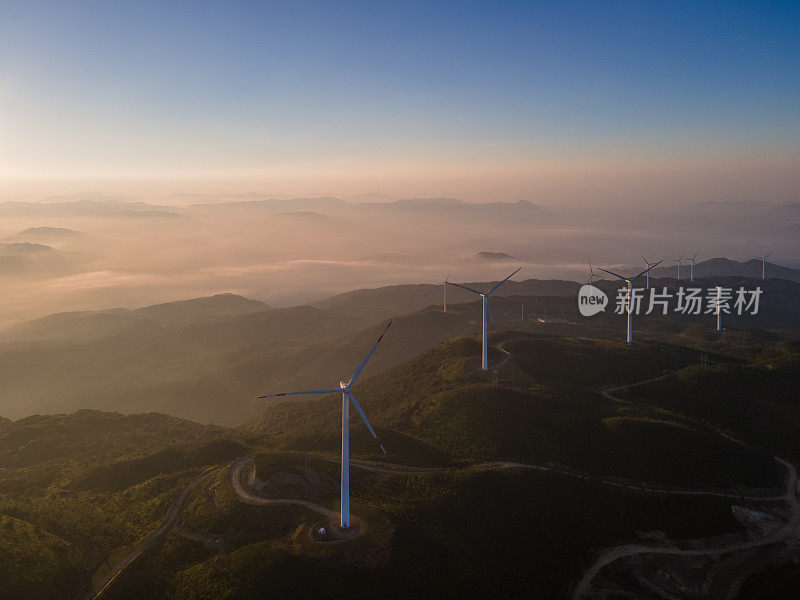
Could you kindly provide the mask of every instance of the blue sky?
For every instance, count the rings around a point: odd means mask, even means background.
[[[269,3],[258,2],[33,2],[0,3],[0,176],[8,180],[81,177],[198,177],[209,174],[268,183],[272,177],[303,173],[324,183],[332,170],[353,181],[364,171],[418,179],[440,167],[448,171],[522,172],[531,165],[570,162],[601,164],[611,157],[623,164],[646,165],[648,160],[754,160],[760,164],[796,160],[800,143],[800,2],[392,2]]]

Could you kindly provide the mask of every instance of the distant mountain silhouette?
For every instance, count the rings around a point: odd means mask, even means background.
[[[36,239],[53,240],[81,237],[86,235],[82,232],[66,228],[56,227],[30,227],[19,233],[16,237],[24,237]]]
[[[523,200],[512,202],[488,202],[468,203],[454,198],[442,197],[434,198],[419,198],[398,200],[393,202],[378,202],[362,203],[355,205],[358,210],[372,212],[395,212],[400,214],[407,213],[419,213],[443,215],[457,215],[461,219],[494,219],[515,221],[549,217],[550,213],[531,202]]]
[[[58,251],[47,245],[37,243],[23,242],[20,242],[0,245],[0,254],[7,256],[20,255],[25,255],[45,253],[54,253]]]
[[[66,254],[50,246],[44,244],[25,242],[0,244],[0,275],[22,275],[56,273],[63,275],[71,269],[71,262]]]
[[[487,261],[508,261],[519,260],[513,256],[503,252],[494,252],[482,251],[475,254],[474,257],[475,259]]]
[[[229,293],[224,293],[208,297],[166,303],[140,308],[133,311],[136,315],[153,320],[162,325],[172,325],[189,322],[204,318],[236,316],[258,312],[271,309],[268,304]]]
[[[0,216],[23,218],[96,216],[120,218],[180,218],[184,215],[174,211],[174,207],[161,206],[141,202],[127,201],[94,193],[72,196],[53,197],[44,202],[28,202],[10,201],[0,202]]]
[[[159,304],[132,310],[121,308],[115,308],[98,311],[82,311],[58,313],[17,325],[2,333],[2,339],[11,340],[57,340],[84,343],[112,335],[117,335],[148,327],[154,324],[162,326],[187,324],[192,322],[218,318],[244,315],[271,309],[266,303],[227,293],[208,297]]]
[[[759,278],[761,277],[761,261],[755,258],[745,261],[736,261],[725,258],[713,258],[697,263],[694,270],[695,277],[733,276]],[[800,270],[784,267],[767,261],[765,271],[766,277],[785,279],[796,282],[800,282]],[[670,277],[675,278],[677,274],[676,265],[655,268],[652,273],[654,277]],[[681,278],[689,279],[690,270],[689,263],[685,262],[685,266],[681,267]]]
[[[443,300],[442,284],[411,284],[390,286],[373,289],[363,289],[347,292],[312,303],[316,307],[333,313],[373,320],[385,319],[399,314],[409,314],[431,305],[441,305]],[[575,297],[580,284],[571,281],[531,279],[519,282],[512,280],[505,283],[496,295],[502,296],[540,296]],[[449,286],[447,293],[448,303],[470,302],[476,300],[474,295],[457,287]],[[462,282],[468,286],[478,290],[491,288],[496,282]]]
[[[269,309],[264,304],[229,294],[152,306],[133,311],[123,309],[54,315],[18,326],[0,342],[0,414],[14,418],[38,412],[61,412],[86,407],[133,412],[154,410],[207,422],[238,424],[264,410],[269,404],[255,398],[260,393],[328,385],[347,376],[372,345],[386,318],[392,317],[391,339],[368,365],[368,375],[379,373],[454,337],[475,336],[480,330],[480,300],[465,290],[449,287],[447,313],[442,312],[442,284],[424,284],[357,290],[320,301],[316,305]],[[590,319],[580,317],[576,300],[579,283],[568,281],[509,281],[502,286],[491,303],[498,333],[508,328],[579,337],[601,335],[617,339],[624,330],[621,316],[610,310]],[[800,326],[800,284],[783,279],[757,279],[732,276],[696,279],[695,285],[704,289],[716,283],[729,287],[762,287],[763,293],[759,315],[726,316],[726,327],[796,332]],[[709,324],[708,316],[669,315],[638,318],[636,327],[642,332],[682,331],[688,325]],[[619,283],[604,279],[596,284],[614,299]],[[496,282],[463,282],[474,289],[487,290]],[[657,280],[654,285],[676,287],[674,276]],[[520,319],[524,304],[526,320]]]
[[[321,212],[346,208],[352,206],[349,202],[330,196],[299,198],[288,199],[272,198],[259,194],[245,194],[247,195],[193,196],[197,201],[189,206],[189,211],[209,212],[214,214],[230,210],[241,213],[256,212],[270,213],[281,212]]]
[[[332,218],[323,214],[311,211],[298,211],[294,212],[277,213],[274,217],[281,218],[311,220],[329,221]]]

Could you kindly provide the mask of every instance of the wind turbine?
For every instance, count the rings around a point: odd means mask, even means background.
[[[765,278],[765,262],[768,257],[771,253],[771,251],[762,257],[757,257],[761,260],[762,264],[762,275],[761,279],[764,280]]]
[[[448,282],[450,284],[481,296],[482,300],[482,370],[488,370],[487,332],[487,308],[488,310],[489,318],[494,326],[494,323],[489,298],[490,295],[515,274],[520,271],[522,267],[520,267],[507,277],[491,288],[488,292],[484,293],[478,291],[460,284]]]
[[[350,527],[349,504],[349,404],[352,403],[364,423],[384,454],[386,451],[369,422],[362,408],[350,390],[385,334],[391,324],[391,320],[364,359],[358,366],[348,382],[339,381],[339,388],[335,388],[290,392],[259,396],[260,399],[296,395],[342,393],[342,439],[341,462],[341,499],[340,526],[343,530]]]
[[[446,278],[445,279],[442,283],[443,287],[443,312],[446,313],[447,311],[447,293],[446,295],[448,281],[450,274],[450,269],[448,269],[448,273]]]
[[[650,263],[643,255],[642,258],[645,263],[648,267],[654,266],[659,263]],[[646,288],[649,289],[649,270],[647,270],[646,273]]]
[[[632,303],[633,299],[632,286],[632,282],[642,275],[649,272],[649,271],[662,262],[663,261],[658,261],[643,271],[631,278],[627,278],[623,276],[605,269],[600,269],[626,282],[628,291],[627,320],[627,336],[626,341],[629,346],[632,342]]]
[[[590,273],[588,281],[589,286],[593,283],[593,279],[596,275],[593,270],[593,268],[590,261],[589,262],[589,269]]]
[[[680,267],[681,267],[683,263],[682,262],[684,258],[683,254],[681,257],[677,259],[673,259],[673,262],[675,262],[677,266],[677,278],[679,281],[680,277]]]
[[[716,286],[717,292],[716,317],[717,315],[716,331],[720,332],[722,330],[721,323],[722,310],[721,309],[721,286]]]
[[[693,276],[694,268],[696,264],[696,257],[698,256],[699,252],[700,251],[696,251],[694,255],[690,258],[691,263],[690,264],[690,281],[692,282],[694,281]]]

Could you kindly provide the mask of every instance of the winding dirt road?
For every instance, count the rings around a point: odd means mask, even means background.
[[[707,556],[720,555],[754,548],[782,541],[793,535],[800,519],[800,512],[795,491],[798,479],[797,472],[793,465],[781,459],[775,458],[787,468],[788,472],[786,493],[781,497],[789,504],[791,511],[791,519],[779,530],[763,538],[714,548],[698,549],[685,549],[658,547],[634,544],[619,546],[603,551],[596,561],[585,573],[575,588],[573,597],[577,600],[585,597],[589,591],[593,579],[604,567],[621,558],[641,554],[663,554],[685,556]]]
[[[107,574],[98,581],[93,580],[89,592],[83,596],[84,600],[94,600],[100,597],[105,591],[128,566],[133,562],[152,544],[170,531],[175,525],[189,495],[214,469],[207,470],[201,475],[194,479],[181,493],[175,501],[166,519],[158,529],[134,544],[132,548],[109,569]]]
[[[271,499],[254,495],[248,490],[242,486],[241,477],[241,471],[253,461],[252,455],[235,460],[230,470],[230,480],[239,499],[246,504],[255,505],[296,505],[304,507],[323,516],[328,519],[335,519],[339,517],[338,513],[323,506],[308,501],[297,499]]]
[[[775,496],[738,496],[733,494],[717,493],[710,494],[725,497],[765,501],[784,501],[790,510],[790,517],[786,524],[778,530],[762,538],[712,548],[684,549],[634,544],[630,544],[609,548],[601,552],[597,559],[585,572],[574,588],[573,599],[578,600],[585,598],[591,589],[592,581],[604,567],[622,558],[644,554],[656,554],[682,556],[714,556],[743,551],[783,541],[795,534],[800,522],[800,505],[796,493],[798,481],[798,471],[792,463],[773,455],[774,460],[783,466],[786,472],[786,487],[783,494]],[[619,402],[627,402],[615,396],[613,392],[662,380],[671,374],[668,373],[662,376],[631,384],[602,389],[601,394],[608,399]],[[739,440],[722,431],[716,430],[719,435],[737,444],[749,447],[746,443]]]

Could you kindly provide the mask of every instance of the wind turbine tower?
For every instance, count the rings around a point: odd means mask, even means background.
[[[650,267],[654,266],[659,263],[650,263],[643,255],[642,257],[643,261],[644,261],[646,266]],[[649,289],[649,268],[646,272],[645,270],[646,276],[646,289]],[[662,261],[657,261],[660,262]]]
[[[645,274],[663,261],[658,261],[658,262],[649,267],[633,277],[627,278],[623,276],[605,269],[600,269],[624,281],[627,285],[628,294],[627,301],[627,334],[626,341],[629,346],[632,342],[632,320],[633,298],[633,294],[632,283],[639,277]]]
[[[699,252],[700,251],[696,251],[694,255],[691,257],[690,262],[691,260],[690,267],[690,281],[692,282],[695,280],[693,279],[694,273],[694,268],[696,264],[696,257],[698,256]]]
[[[677,266],[677,278],[679,281],[680,277],[680,269],[683,263],[684,255],[681,256],[681,257],[677,259],[673,259],[673,262],[675,262]]]
[[[372,436],[378,444],[382,452],[387,453],[368,420],[362,408],[350,390],[374,352],[391,324],[391,320],[364,359],[358,366],[348,382],[339,381],[339,388],[333,388],[282,393],[259,396],[260,399],[297,395],[310,395],[335,393],[340,392],[342,396],[341,473],[341,494],[340,527],[345,530],[350,527],[349,498],[349,407],[351,403],[356,410]]]
[[[447,289],[448,281],[450,274],[450,269],[448,269],[448,273],[447,276],[443,282],[443,312],[446,313],[447,311]]]
[[[514,275],[521,270],[522,266],[491,288],[488,292],[483,293],[463,285],[455,283],[447,282],[451,285],[461,288],[478,295],[482,297],[482,370],[488,370],[487,326],[487,310],[490,321],[494,324],[489,298],[489,296]]]
[[[721,286],[716,286],[717,291],[717,295],[716,316],[717,316],[716,331],[720,332],[722,330],[721,323],[722,310],[721,309]]]
[[[765,262],[768,257],[771,253],[771,251],[762,257],[757,257],[761,260],[762,264],[762,274],[761,279],[764,280],[765,278]]]

